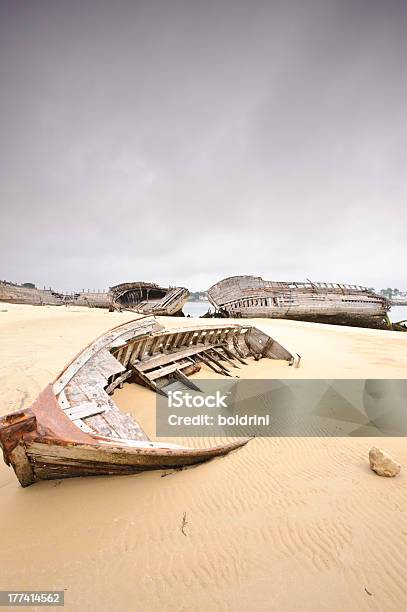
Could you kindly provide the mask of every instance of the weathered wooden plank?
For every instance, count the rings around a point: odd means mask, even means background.
[[[207,349],[206,351],[201,354],[203,355],[213,363],[215,364],[221,369],[222,373],[228,376],[232,376],[231,375],[229,371],[220,361],[217,355],[215,358],[211,352],[211,349]]]
[[[181,348],[186,346],[186,341],[187,335],[189,338],[190,333],[188,332],[182,331],[184,332],[179,333],[178,336],[176,343],[174,343],[173,348],[175,350],[177,350]]]
[[[146,343],[147,345],[147,340],[144,340],[139,343],[139,349],[137,353],[137,359],[140,360],[143,358],[143,355],[145,351]]]
[[[183,337],[181,346],[189,346],[191,342],[193,335],[194,335],[194,331],[190,331],[190,332],[185,333],[184,337]]]
[[[208,358],[206,357],[204,353],[200,353],[195,357],[198,359],[202,361],[211,369],[217,373],[223,375],[230,376],[230,374],[226,372],[222,369],[219,366],[215,361],[215,363]]]
[[[122,364],[123,368],[126,368],[128,363],[129,363],[129,360],[134,347],[132,343],[127,344],[127,348],[123,357],[123,360],[121,366]]]
[[[156,350],[157,347],[161,340],[159,336],[157,336],[157,337],[153,339],[149,348],[147,352],[148,352],[149,355],[153,355]]]
[[[117,435],[115,431],[106,421],[101,414],[86,418],[85,423],[91,427],[95,431],[99,434],[108,437]]]
[[[113,375],[124,371],[125,369],[124,365],[116,358],[106,349],[102,349],[92,360],[92,363],[97,369],[106,379]]]
[[[94,402],[102,406],[107,407],[109,398],[105,392],[102,386],[95,385],[91,383],[88,383],[84,381],[81,381],[80,387],[89,402]]]
[[[73,445],[57,445],[40,442],[31,442],[27,447],[27,455],[41,462],[67,462],[71,460],[80,463],[91,462],[91,465],[105,465],[109,468],[118,465],[140,465],[148,469],[152,469],[171,464],[179,465],[196,463],[212,457],[223,455],[232,450],[247,443],[248,439],[240,440],[205,449],[190,448],[177,450],[172,448],[159,447],[146,449],[133,449],[119,443],[117,446],[106,444],[89,445],[85,444]]]
[[[115,353],[115,359],[119,362],[121,363],[122,357],[125,351],[127,351],[127,346],[124,340],[123,341],[123,345],[121,349]]]
[[[80,388],[75,379],[74,379],[64,388],[64,392],[67,400],[69,402],[69,406],[65,406],[67,407],[76,405],[82,402],[88,401],[89,399],[82,389]]]
[[[88,426],[85,422],[80,419],[73,419],[72,422],[80,429],[86,433],[94,434],[96,432],[92,428]]]
[[[59,394],[58,399],[58,401],[62,409],[66,409],[69,408],[70,404],[66,396],[66,394],[64,390]]]
[[[156,383],[148,378],[148,376],[141,371],[137,369],[134,370],[134,375],[136,380],[138,379],[141,384],[143,384],[151,389],[157,393],[166,396],[168,395],[165,391],[159,388]]]
[[[177,369],[174,373],[176,377],[188,387],[195,390],[199,392],[202,392],[201,388],[196,384],[181,371],[181,370]]]
[[[67,416],[72,420],[76,419],[80,419],[104,412],[107,407],[98,405],[93,401],[88,401],[75,406],[69,408],[64,411]]]
[[[131,417],[120,412],[116,407],[112,407],[111,409],[105,412],[103,416],[106,421],[116,432],[117,436],[121,438],[135,440],[148,440],[148,437],[138,423]]]
[[[242,351],[240,346],[239,345],[238,339],[236,335],[233,337],[232,343],[233,341],[233,345],[237,354],[243,359],[246,357],[245,353]]]
[[[171,350],[176,348],[181,340],[183,333],[175,333],[171,335],[171,342],[168,343],[168,350]]]
[[[80,387],[84,384],[102,388],[106,385],[107,381],[107,377],[99,371],[98,367],[92,361],[85,369],[78,373],[78,375],[74,378]]]
[[[239,365],[238,367],[235,362],[230,359],[229,356],[220,350],[224,351],[224,347],[222,345],[218,348],[214,347],[211,348],[212,352],[218,355],[220,359],[225,361],[229,363],[233,367],[239,369]]]
[[[146,376],[151,380],[156,380],[174,372],[178,369],[186,366],[190,363],[185,360],[181,360],[164,367],[155,369],[156,370],[146,372]]]
[[[200,346],[193,346],[189,345],[189,346],[178,351],[162,355],[161,354],[153,357],[143,362],[135,364],[135,368],[139,371],[144,372],[151,370],[157,367],[162,366],[175,361],[179,361],[180,359],[194,355],[208,349],[208,346],[204,345]]]
[[[247,362],[238,355],[237,352],[235,353],[227,346],[224,344],[223,343],[221,347],[224,352],[232,358],[236,359],[241,363],[244,365],[247,365]]]

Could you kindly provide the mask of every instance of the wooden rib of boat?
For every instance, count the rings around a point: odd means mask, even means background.
[[[208,448],[190,448],[173,444],[152,442],[134,418],[121,412],[111,397],[114,390],[126,381],[140,383],[157,392],[166,394],[166,388],[174,379],[180,381],[187,387],[197,388],[195,383],[187,377],[205,364],[221,375],[233,375],[228,366],[242,367],[250,356],[287,360],[291,366],[296,361],[293,355],[268,335],[249,325],[228,324],[165,329],[152,317],[145,317],[117,327],[104,334],[84,349],[40,395],[31,406],[0,418],[0,441],[6,463],[12,466],[22,486],[28,486],[39,480],[103,474],[129,474],[146,470],[181,467],[206,461],[214,457],[224,455],[246,443],[247,438]]]
[[[95,308],[126,309],[143,314],[151,314],[173,316],[182,315],[182,308],[188,300],[189,293],[185,287],[173,287],[165,288],[153,283],[143,282],[134,282],[124,283],[111,287],[108,292],[86,291],[64,294],[52,290],[32,288],[3,281],[0,281],[0,302],[4,302],[35,305],[68,305],[85,306]]]
[[[360,286],[334,283],[294,282],[280,282],[266,281],[260,277],[246,276],[235,276],[224,279],[212,286],[207,292],[209,300],[221,316],[251,318],[260,317],[289,319],[325,323],[366,327],[387,328],[386,316],[390,306],[386,298]]]

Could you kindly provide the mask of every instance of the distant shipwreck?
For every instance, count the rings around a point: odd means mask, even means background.
[[[282,282],[266,281],[260,277],[246,276],[235,276],[224,279],[212,286],[208,291],[208,297],[219,316],[234,318],[279,318],[342,325],[376,328],[387,328],[391,327],[387,314],[391,303],[385,298],[362,286],[334,283],[294,282]]]
[[[189,293],[185,287],[174,287],[164,288],[154,283],[142,282],[133,282],[123,283],[112,287],[106,292],[95,292],[86,291],[67,294],[57,292],[50,289],[40,289],[27,287],[3,281],[0,281],[0,302],[4,302],[35,305],[70,305],[105,308],[113,310],[130,310],[144,314],[166,315],[173,316],[182,316],[182,308],[188,300]]]

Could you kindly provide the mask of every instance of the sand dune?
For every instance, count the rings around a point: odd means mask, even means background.
[[[396,479],[380,478],[368,469],[367,449],[375,443],[391,452],[403,466],[407,466],[406,439],[328,438],[260,438],[228,456],[181,472],[156,472],[127,477],[103,477],[39,483],[22,490],[10,469],[0,463],[0,519],[2,527],[0,589],[66,589],[66,610],[258,610],[404,610],[407,606],[407,536],[406,517],[407,481],[404,472]],[[76,308],[34,307],[1,304],[0,311],[0,353],[1,414],[26,405],[82,346],[113,325],[130,320],[134,315]],[[407,334],[333,327],[294,322],[262,320],[255,323],[303,357],[300,370],[263,360],[242,370],[247,377],[407,377]],[[120,405],[134,411],[147,432],[154,434],[154,395],[145,389],[132,390],[126,386],[114,396]],[[164,320],[167,325],[196,324],[196,320]],[[184,535],[180,529],[184,512],[187,522]]]

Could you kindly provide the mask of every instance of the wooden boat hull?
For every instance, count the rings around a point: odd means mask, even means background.
[[[3,450],[5,462],[13,467],[18,479],[24,488],[39,480],[43,480],[100,475],[127,475],[149,470],[179,468],[204,462],[216,457],[225,455],[247,443],[249,439],[241,439],[229,443],[202,449],[191,449],[175,445],[155,444],[150,442],[130,444],[130,441],[110,439],[99,436],[92,436],[70,429],[72,423],[63,415],[50,386],[43,393],[36,407],[14,413],[0,420],[0,440]]]
[[[110,288],[113,305],[146,315],[151,314],[165,316],[177,316],[182,314],[182,309],[189,297],[189,293],[187,289],[183,287],[177,287],[163,288],[153,283],[137,282],[123,283]]]
[[[0,282],[0,302],[34,305],[62,305],[63,303],[59,294],[50,290],[29,288],[10,284],[11,283]]]
[[[165,394],[165,386],[174,378],[183,382],[186,387],[198,388],[187,376],[204,362],[221,375],[232,375],[226,364],[245,364],[248,357],[282,359],[293,365],[297,359],[276,341],[252,326],[230,324],[181,328],[166,330],[150,316],[121,325],[102,335],[83,350],[39,396],[31,407],[0,418],[0,440],[6,464],[12,466],[22,486],[28,486],[39,480],[103,474],[129,474],[152,469],[177,468],[202,462],[223,455],[247,443],[246,438],[207,448],[192,448],[166,443],[155,443],[150,440],[134,418],[121,412],[111,398],[111,393],[126,380],[141,383],[158,392]]]
[[[323,283],[289,283],[266,281],[259,277],[239,276],[225,279],[208,289],[208,298],[220,314],[226,317],[249,318],[275,318],[364,327],[386,328],[387,324],[385,319],[389,306],[388,300],[363,287]]]

